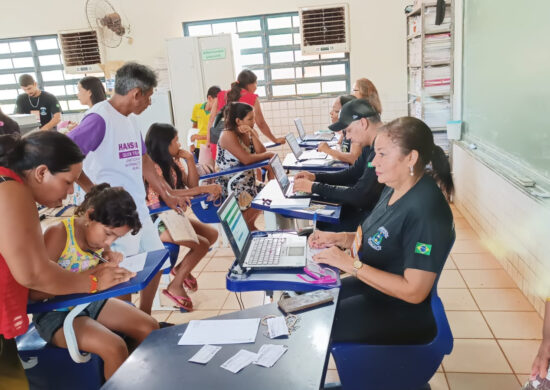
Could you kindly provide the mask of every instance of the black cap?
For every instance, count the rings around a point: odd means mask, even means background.
[[[333,131],[340,131],[345,129],[353,122],[362,118],[372,117],[379,114],[377,112],[366,99],[355,99],[343,105],[339,115],[339,120],[335,123],[329,126],[328,128]]]

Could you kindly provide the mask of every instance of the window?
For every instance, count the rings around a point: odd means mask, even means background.
[[[301,98],[342,95],[350,90],[349,67],[349,53],[337,53],[302,56],[300,46],[300,31],[298,12],[290,13],[264,15],[183,23],[184,36],[205,36],[223,33],[235,33],[238,37],[234,50],[237,73],[246,68],[252,70],[258,77],[258,89],[256,93],[261,97],[268,100],[287,99],[292,96]]]
[[[78,81],[85,75],[65,73],[58,41],[57,35],[48,35],[0,40],[0,106],[5,114],[12,114],[15,110],[15,104],[18,94],[24,93],[20,87],[18,81],[19,75],[29,73],[37,82],[40,89],[50,92],[57,97],[64,112],[79,111],[89,108],[81,105],[76,95]]]

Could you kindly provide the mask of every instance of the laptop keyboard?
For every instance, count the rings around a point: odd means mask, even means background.
[[[264,238],[258,238],[252,241],[252,244],[249,250],[250,256],[247,261],[247,265],[257,266],[266,265],[275,265],[279,264],[282,246],[286,239],[284,238],[273,238],[268,237]]]

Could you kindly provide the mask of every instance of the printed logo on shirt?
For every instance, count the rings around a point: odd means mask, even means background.
[[[388,238],[389,234],[386,228],[382,226],[378,228],[377,232],[372,236],[368,238],[368,244],[374,249],[378,251],[382,250],[382,246],[383,240]]]
[[[432,245],[419,242],[417,242],[415,246],[415,253],[428,256],[432,253],[431,252]]]
[[[40,115],[44,116],[47,115],[47,108],[45,107],[40,107]]]
[[[139,150],[139,146],[137,142],[129,142],[125,143],[121,143],[118,145],[119,151],[119,159],[123,159],[131,157],[136,157],[140,155]]]

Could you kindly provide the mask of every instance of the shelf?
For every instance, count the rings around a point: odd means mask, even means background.
[[[438,34],[451,33],[451,30],[447,28],[439,30],[437,29],[429,31],[425,31],[424,34],[427,35],[433,35]]]
[[[407,65],[409,69],[410,68],[422,68],[422,65],[409,65],[411,64]]]
[[[446,65],[450,65],[450,61],[445,60],[443,61],[436,61],[426,62],[425,61],[424,66],[433,66]]]
[[[445,93],[439,92],[441,93],[427,93],[419,92],[421,93],[413,92],[409,91],[408,94],[411,95],[419,97],[434,97],[447,96],[451,96],[451,92],[450,91]]]
[[[408,14],[407,13],[407,17],[414,16],[420,14],[421,8],[420,6],[414,9]]]
[[[416,38],[421,36],[421,34],[419,31],[418,33],[412,34],[407,37],[408,40]]]

